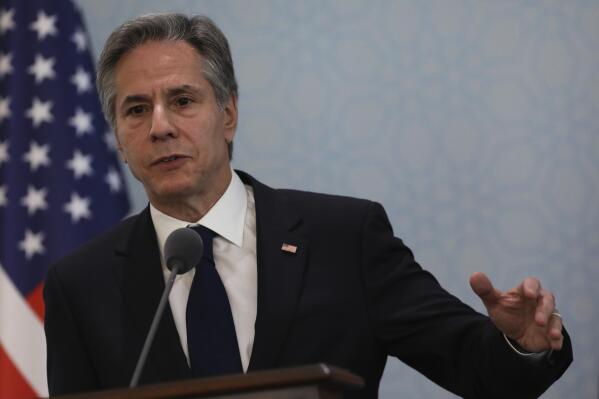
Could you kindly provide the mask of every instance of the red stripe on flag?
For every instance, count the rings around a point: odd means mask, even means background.
[[[27,297],[27,302],[34,312],[40,319],[43,324],[44,316],[44,312],[43,289],[44,285],[42,281]]]
[[[0,398],[25,399],[36,398],[37,396],[33,390],[15,367],[1,345],[0,346]]]

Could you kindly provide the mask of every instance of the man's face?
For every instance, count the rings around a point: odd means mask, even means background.
[[[202,74],[202,58],[190,45],[182,41],[155,41],[146,43],[125,54],[117,64],[115,76],[117,93],[115,102],[117,139],[120,153],[129,166],[134,176],[142,182],[151,202],[155,204],[198,198],[212,198],[223,193],[230,180],[230,171],[227,142],[232,140],[235,133],[237,117],[236,101],[232,98],[223,110],[218,107],[212,87]]]

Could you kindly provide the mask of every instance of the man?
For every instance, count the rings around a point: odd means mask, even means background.
[[[489,312],[490,318],[477,313],[441,288],[435,279],[415,262],[411,252],[393,233],[382,206],[369,201],[266,187],[248,174],[231,170],[230,161],[237,120],[237,87],[227,39],[209,19],[170,14],[146,16],[125,23],[110,36],[99,60],[98,85],[104,111],[115,130],[121,156],[144,186],[151,205],[51,267],[45,288],[49,388],[52,394],[127,386],[168,274],[161,256],[166,238],[175,228],[201,225],[202,234],[208,234],[208,256],[218,272],[213,284],[196,289],[208,277],[194,278],[202,272],[199,267],[178,278],[141,379],[142,384],[230,372],[277,368],[320,362],[345,368],[365,378],[366,388],[349,396],[375,398],[387,356],[396,356],[438,384],[463,397],[492,398],[536,397],[563,373],[572,359],[571,345],[555,307],[554,296],[531,277],[506,293],[496,290],[485,275],[476,272],[469,281]],[[219,285],[224,291],[225,309],[196,325],[208,310],[195,310],[197,297]],[[212,371],[220,359],[200,365],[231,327],[234,342],[219,353],[232,351],[231,365]]]

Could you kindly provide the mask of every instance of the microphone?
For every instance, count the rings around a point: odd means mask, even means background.
[[[194,230],[190,228],[180,228],[173,231],[168,237],[165,243],[164,254],[166,265],[171,272],[176,271],[176,274],[183,274],[192,269],[200,260],[203,254],[204,247],[201,236]]]
[[[185,273],[193,268],[200,260],[203,254],[204,247],[201,237],[197,232],[190,228],[180,228],[173,231],[168,237],[165,243],[164,250],[164,257],[167,268],[171,271],[155,314],[130,383],[129,387],[133,388],[137,386],[138,382],[155,335],[175,279],[176,275]]]

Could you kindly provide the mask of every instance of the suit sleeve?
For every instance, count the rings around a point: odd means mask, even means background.
[[[65,393],[71,393],[94,389],[99,386],[94,369],[84,346],[68,300],[63,287],[56,267],[51,267],[46,278],[44,289],[45,313],[45,321],[44,325],[47,345],[47,366],[48,386],[50,395],[57,395]]]
[[[478,313],[444,290],[430,273],[422,269],[415,261],[412,253],[400,239],[394,237],[390,223],[381,205],[372,203],[363,223],[362,236],[362,272],[371,319],[376,331],[377,339],[385,346],[387,354],[395,356],[449,391],[466,398],[530,398],[537,397],[562,375],[572,360],[571,344],[566,332],[563,350],[553,353],[550,363],[544,359],[535,362],[512,351],[505,342],[500,332],[487,316]]]

